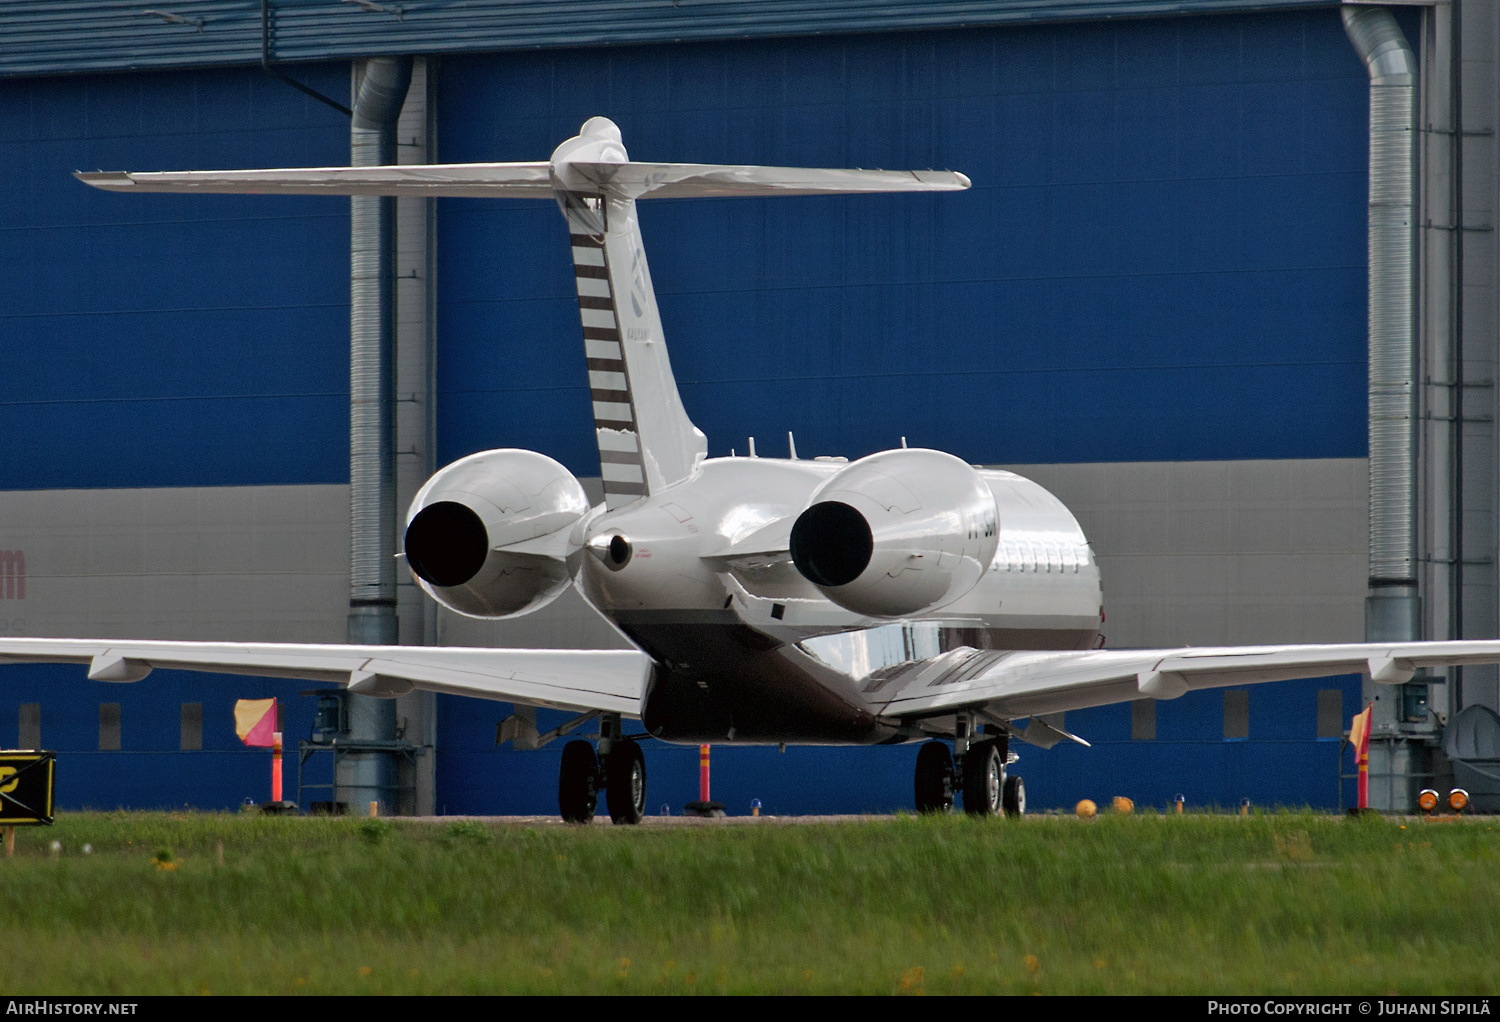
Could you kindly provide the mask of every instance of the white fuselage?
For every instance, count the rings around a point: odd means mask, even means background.
[[[587,525],[588,550],[575,579],[586,598],[661,665],[645,713],[647,728],[668,741],[810,741],[865,743],[903,740],[899,730],[877,720],[879,671],[966,645],[979,649],[1088,649],[1097,644],[1101,604],[1099,570],[1083,532],[1067,508],[1041,486],[1008,471],[980,471],[994,498],[1000,528],[993,558],[972,588],[944,606],[898,620],[863,616],[836,605],[801,575],[786,553],[786,531],[820,485],[845,466],[843,459],[801,460],[744,457],[709,459],[685,482],[593,519]],[[618,568],[602,553],[616,536],[629,543],[630,558]]]

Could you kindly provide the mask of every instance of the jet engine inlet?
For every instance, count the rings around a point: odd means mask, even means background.
[[[480,517],[467,506],[453,501],[441,501],[419,511],[407,528],[404,547],[411,570],[422,579],[436,586],[447,587],[461,585],[474,577],[484,564],[489,551],[488,534]]]
[[[796,567],[808,580],[819,586],[843,586],[856,580],[869,564],[874,549],[873,536],[869,524],[860,512],[846,503],[835,501],[824,501],[811,506],[797,518],[790,535],[790,553]]]

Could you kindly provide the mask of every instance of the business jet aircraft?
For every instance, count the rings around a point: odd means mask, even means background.
[[[622,720],[639,719],[653,738],[684,743],[872,745],[921,741],[914,787],[919,810],[948,810],[961,791],[965,811],[979,815],[1025,812],[1022,778],[1007,775],[1012,737],[1044,747],[1075,737],[1046,722],[1048,714],[1144,698],[1175,699],[1190,690],[1361,672],[1382,683],[1403,683],[1421,668],[1500,662],[1500,642],[1472,641],[1127,650],[1100,650],[1101,578],[1087,539],[1066,507],[1038,484],[1009,472],[978,469],[944,452],[901,447],[858,459],[749,457],[707,458],[705,437],[689,420],[674,381],[637,221],[637,199],[960,190],[970,186],[963,174],[648,163],[630,161],[615,123],[595,116],[545,162],[196,172],[78,174],[85,183],[107,190],[531,198],[557,201],[569,230],[605,502],[592,508],[578,479],[546,454],[508,448],[470,455],[438,471],[417,494],[406,521],[403,557],[425,591],[446,608],[479,618],[508,618],[542,608],[571,584],[636,644],[636,651],[596,651],[0,638],[0,662],[78,662],[96,682],[135,682],[157,667],[329,681],[364,695],[390,698],[418,689],[576,711],[574,720],[542,735],[525,709],[502,724],[501,736],[529,749],[598,721],[598,733],[565,745],[558,801],[565,821],[592,820],[601,789],[615,823],[637,823],[645,812],[645,768],[639,744],[622,733]]]

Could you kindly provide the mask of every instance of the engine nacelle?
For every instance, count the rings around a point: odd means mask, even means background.
[[[571,581],[581,553],[582,530],[574,530],[591,510],[584,489],[563,465],[539,453],[514,448],[475,453],[441,469],[419,490],[408,513],[404,544],[405,559],[424,590],[449,609],[470,617],[503,618],[521,615],[544,606],[563,592]]]
[[[956,457],[934,450],[902,449],[878,453],[849,464],[817,489],[790,531],[790,551],[797,569],[832,601],[849,610],[873,617],[903,617],[936,609],[958,599],[976,585],[993,560],[998,542],[998,515],[993,493],[973,468]]]

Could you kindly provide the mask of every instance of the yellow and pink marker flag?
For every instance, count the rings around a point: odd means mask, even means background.
[[[282,735],[279,730],[276,698],[254,700],[238,700],[235,705],[236,733],[244,745],[254,747],[268,747],[272,749],[271,802],[279,806],[282,802]]]
[[[246,746],[259,747],[271,747],[276,743],[273,736],[277,731],[277,705],[275,697],[270,699],[237,700],[234,710],[237,735]]]
[[[1368,809],[1368,749],[1371,727],[1373,702],[1352,718],[1349,740],[1354,752],[1357,769],[1356,805],[1359,810]]]

